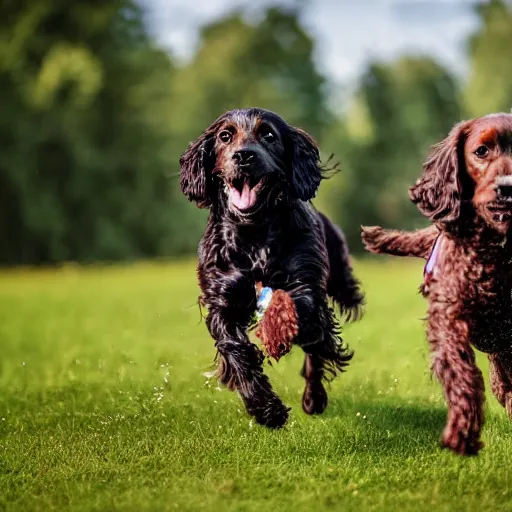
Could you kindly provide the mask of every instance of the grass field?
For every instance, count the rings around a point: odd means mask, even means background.
[[[428,353],[421,320],[426,305],[416,291],[421,277],[420,264],[381,260],[357,265],[357,272],[364,283],[368,302],[367,313],[362,322],[346,327],[344,336],[356,353],[350,369],[331,385],[329,410],[321,417],[306,417],[299,408],[303,384],[299,374],[303,354],[297,349],[268,371],[278,393],[293,409],[288,427],[275,433],[254,425],[246,415],[238,398],[202,375],[212,368],[213,346],[195,303],[198,295],[193,262],[82,269],[71,267],[55,271],[16,271],[0,273],[0,510],[214,510],[218,511],[389,510],[512,510],[512,426],[489,391],[483,451],[477,458],[461,459],[437,447],[444,421],[445,409],[439,385],[428,374]],[[486,360],[479,354],[479,360],[488,386]]]

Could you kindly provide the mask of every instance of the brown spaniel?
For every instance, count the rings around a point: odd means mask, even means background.
[[[509,236],[512,228],[512,114],[499,113],[459,123],[452,130],[446,139],[434,146],[423,167],[423,175],[410,190],[410,199],[432,223],[429,227],[413,232],[386,230],[379,227],[364,227],[362,235],[366,248],[372,252],[423,258],[427,260],[421,292],[429,301],[427,334],[432,353],[432,368],[442,384],[448,405],[448,417],[441,444],[460,454],[476,454],[481,447],[480,434],[483,422],[484,383],[481,372],[476,365],[473,347],[488,354],[490,362],[490,376],[492,391],[511,416],[512,412],[512,241]]]

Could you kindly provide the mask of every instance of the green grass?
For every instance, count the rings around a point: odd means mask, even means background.
[[[331,387],[329,408],[322,417],[307,417],[299,407],[303,385],[299,372],[303,355],[298,348],[267,372],[279,394],[292,409],[289,425],[277,433],[252,424],[236,394],[220,389],[202,374],[210,369],[215,350],[195,304],[198,295],[193,262],[82,269],[71,266],[57,271],[16,271],[0,273],[0,510],[214,510],[218,511],[387,510],[512,510],[512,425],[489,392],[483,450],[478,458],[459,458],[437,447],[446,415],[440,387],[428,373],[428,353],[421,320],[426,306],[416,290],[422,275],[419,263],[383,260],[356,265],[367,292],[368,309],[364,320],[345,329],[345,338],[356,352],[352,365]],[[479,354],[480,366],[487,375],[487,361]]]

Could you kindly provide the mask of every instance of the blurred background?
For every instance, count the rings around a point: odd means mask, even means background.
[[[323,184],[315,203],[343,227],[353,252],[360,254],[359,225],[376,223],[405,228],[418,227],[425,222],[408,200],[407,189],[421,173],[421,163],[430,145],[444,137],[454,123],[460,119],[512,108],[512,4],[505,1],[346,1],[324,0],[285,1],[195,0],[0,0],[0,266],[181,257],[195,252],[206,215],[180,196],[178,160],[188,143],[227,108],[257,106],[274,110],[292,124],[306,129],[318,139],[325,160],[332,154],[341,164],[341,172]]]

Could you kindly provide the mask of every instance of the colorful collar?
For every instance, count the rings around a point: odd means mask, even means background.
[[[435,242],[431,252],[429,256],[425,265],[423,274],[425,283],[428,284],[432,276],[440,254],[441,250],[442,238],[442,234],[439,234]]]

